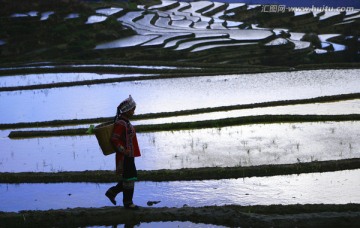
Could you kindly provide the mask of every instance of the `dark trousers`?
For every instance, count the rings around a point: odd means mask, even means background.
[[[135,185],[134,181],[126,181],[120,180],[117,184],[117,185],[110,187],[107,192],[113,197],[115,198],[120,192],[123,192],[123,204],[125,205],[129,205],[133,204],[133,200],[132,202],[134,191],[134,185]]]
[[[123,202],[124,206],[133,204],[133,200],[132,202],[134,191],[134,184],[135,186],[134,178],[137,178],[137,172],[134,160],[134,158],[125,156],[124,159],[123,173],[122,176],[119,181],[116,185],[108,189],[107,193],[111,195],[114,199],[120,192],[123,192]],[[132,179],[130,180],[127,179]]]

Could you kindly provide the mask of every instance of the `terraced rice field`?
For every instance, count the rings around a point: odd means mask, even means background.
[[[322,54],[343,51],[347,48],[346,41],[339,39],[343,30],[358,23],[360,12],[354,9],[350,11],[336,12],[309,11],[305,12],[296,11],[285,14],[275,16],[269,15],[270,19],[262,18],[256,18],[257,13],[267,11],[262,5],[248,5],[244,3],[224,3],[208,1],[184,2],[173,1],[162,1],[162,4],[146,7],[138,11],[125,13],[116,20],[138,32],[136,35],[105,43],[99,44],[95,49],[108,49],[130,47],[136,46],[150,48],[152,47],[170,49],[186,53],[187,58],[201,60],[214,58],[211,54],[221,52],[221,61],[226,62],[251,63],[271,62],[271,58],[280,59],[285,55],[289,57],[294,54],[298,57],[311,52]],[[306,30],[321,31],[318,35],[320,44],[314,49],[311,41],[306,39]]]
[[[22,131],[44,130],[50,133],[57,130],[75,129],[79,128],[86,132],[88,124],[69,126],[30,127],[32,122],[57,120],[61,121],[111,116],[119,98],[131,93],[137,101],[139,115],[150,113],[170,112],[203,108],[202,113],[167,117],[134,120],[134,125],[170,124],[201,121],[214,121],[230,118],[270,115],[290,116],[295,115],[313,115],[342,116],[358,114],[360,110],[359,98],[351,98],[338,101],[274,106],[253,108],[241,108],[225,111],[210,111],[219,107],[231,107],[235,105],[262,104],[272,101],[282,102],[288,100],[292,102],[325,96],[335,96],[343,94],[358,94],[360,89],[357,70],[314,70],[286,73],[272,73],[204,76],[187,78],[147,80],[40,90],[21,90],[1,93],[1,109],[6,111],[2,117],[1,146],[3,150],[0,165],[3,175],[7,173],[44,172],[50,175],[59,172],[81,172],[86,170],[104,172],[114,169],[114,155],[103,156],[94,135],[39,137],[11,139],[7,137],[13,130]],[[328,161],[339,162],[351,159],[358,159],[360,155],[358,119],[348,121],[302,122],[296,121],[289,123],[276,122],[265,124],[246,124],[198,129],[146,132],[138,134],[143,156],[137,161],[138,169],[149,172],[167,170],[195,169],[202,168],[253,167],[270,164],[275,166]],[[162,201],[154,207],[181,207],[185,205],[196,207],[231,204],[246,206],[252,205],[291,204],[336,204],[359,203],[356,192],[360,189],[357,177],[358,169],[343,171],[334,172],[264,177],[248,177],[244,179],[222,179],[220,173],[217,181],[205,180],[198,182],[173,181],[160,183],[154,182],[138,182],[136,201],[142,206],[146,206],[146,201]],[[60,184],[8,184],[4,181],[0,186],[4,203],[1,210],[8,211],[62,209],[80,207],[99,207],[109,205],[102,193],[110,184],[84,184],[78,183]],[[31,80],[31,84],[43,83],[47,75],[25,75],[2,77],[7,85],[26,84]],[[81,80],[87,77],[109,77],[105,75],[76,73],[57,73],[51,80],[58,79]],[[319,197],[313,190],[321,191],[329,188],[333,189],[328,196]],[[28,192],[18,204],[10,203],[20,196],[22,192]],[[61,195],[66,198],[53,205],[48,203]],[[28,123],[28,127],[17,128],[16,121]],[[177,194],[192,196],[181,201]],[[341,198],[335,196],[340,192],[349,191]],[[53,193],[40,198],[44,191]],[[312,182],[317,188],[308,188]],[[132,75],[108,75],[119,77]],[[88,201],[89,197],[97,201]],[[16,102],[15,107],[9,105]],[[147,75],[135,74],[142,77]],[[81,192],[86,189],[86,194]]]
[[[360,181],[358,177],[360,169],[360,72],[357,68],[329,69],[283,68],[269,72],[264,68],[249,71],[229,65],[217,66],[204,65],[200,64],[138,64],[134,63],[96,64],[63,64],[41,63],[30,65],[1,67],[0,72],[0,202],[0,225],[90,226],[133,225],[141,223],[141,227],[189,226],[193,227],[284,226],[295,221],[297,225],[355,225],[360,219]],[[95,15],[88,18],[87,24],[101,23],[116,14],[117,21],[136,31],[137,35],[96,45],[95,50],[104,51],[111,49],[123,51],[129,48],[169,49],[186,53],[186,60],[209,58],[209,49],[222,53],[239,53],[224,59],[224,64],[240,61],[258,61],[264,50],[272,50],[272,58],[283,50],[299,55],[312,51],[316,53],[342,52],[347,43],[337,43],[332,39],[339,35],[319,34],[322,47],[316,48],[302,37],[306,34],[299,31],[288,32],[287,28],[267,27],[240,20],[242,15],[258,12],[262,7],[240,3],[220,3],[208,1],[186,2],[165,1],[157,5],[140,7],[131,11],[115,7],[98,9]],[[103,194],[116,181],[114,155],[103,156],[94,134],[87,132],[89,127],[111,120],[120,101],[130,94],[136,99],[137,107],[133,122],[137,130],[142,156],[136,160],[140,181],[136,183],[134,201],[142,207],[138,212],[130,212],[118,206],[113,207]],[[314,13],[290,15],[292,22],[305,19],[319,23],[357,23],[360,12],[338,14]],[[40,14],[44,20],[53,13]],[[290,37],[278,37],[282,33],[287,33]],[[76,12],[67,18],[78,18]]]

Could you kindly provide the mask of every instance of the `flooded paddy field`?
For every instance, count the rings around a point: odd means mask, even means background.
[[[347,8],[342,12],[321,12],[314,9],[310,12],[288,12],[274,14],[266,12],[268,5],[254,5],[250,2],[240,3],[233,1],[93,1],[82,4],[75,2],[44,5],[40,0],[16,5],[17,0],[5,0],[1,18],[0,59],[0,227],[225,227],[286,227],[290,224],[297,227],[356,227],[360,222],[359,172],[360,168],[360,128],[359,29],[360,10]],[[123,209],[121,195],[117,197],[118,205],[114,207],[103,194],[116,181],[114,155],[103,156],[90,126],[112,120],[118,103],[131,94],[137,102],[136,114],[132,122],[136,126],[142,156],[136,160],[140,179],[136,184],[134,202],[142,207],[138,212]]]
[[[288,175],[265,177],[257,177],[233,179],[194,181],[148,182],[141,181],[136,183],[136,193],[133,200],[143,207],[173,207],[179,208],[184,207],[192,207],[238,205],[244,206],[255,205],[274,205],[313,204],[360,204],[360,183],[358,178],[360,169],[320,173],[312,173],[296,175]],[[113,205],[102,195],[113,183],[104,184],[88,183],[60,183],[40,184],[0,184],[0,198],[3,203],[0,207],[0,211],[15,212],[22,210],[41,210],[75,208],[79,207],[96,208]],[[148,201],[160,201],[159,203],[149,206]],[[121,204],[121,194],[116,199]]]
[[[134,120],[134,125],[143,125],[194,122],[263,115],[347,115],[360,113],[358,96],[343,98],[348,95],[359,93],[358,70],[344,70],[320,70],[249,74],[215,75],[165,79],[146,79],[150,74],[49,73],[0,77],[1,87],[22,86],[114,78],[129,77],[129,81],[57,88],[26,90],[19,89],[11,92],[0,92],[0,107],[3,112],[0,119],[1,124],[29,123],[48,121],[111,117],[120,98],[132,93],[138,104],[137,114],[155,113],[154,117]],[[155,171],[165,174],[164,178],[170,178],[166,170],[176,172],[185,169],[194,169],[211,168],[230,168],[255,167],[265,165],[278,165],[277,169],[284,169],[280,165],[295,165],[282,173],[293,174],[297,164],[309,164],[322,161],[331,163],[360,158],[359,121],[328,121],[322,122],[303,122],[237,125],[199,129],[139,132],[138,137],[143,156],[137,160],[137,167],[146,179]],[[150,201],[162,201],[150,207],[155,210],[168,210],[159,215],[160,221],[164,221],[171,208],[194,210],[216,205],[222,212],[227,205],[252,206],[261,205],[270,206],[276,204],[286,205],[329,204],[338,205],[359,204],[357,193],[359,186],[356,176],[359,169],[352,167],[347,170],[343,162],[340,168],[328,168],[326,173],[308,172],[296,175],[253,174],[237,179],[227,178],[223,171],[218,178],[188,181],[172,179],[168,181],[141,181],[137,183],[135,201],[145,209]],[[20,138],[11,140],[8,136],[13,130],[10,125],[0,131],[2,154],[0,160],[0,172],[35,175],[40,174],[50,175],[69,171],[69,175],[81,175],[84,170],[110,172],[114,169],[114,155],[103,156],[94,135]],[[89,212],[91,208],[102,208],[110,205],[103,194],[112,183],[91,181],[86,183],[72,181],[68,183],[43,182],[10,184],[3,180],[0,185],[2,205],[0,211],[21,214],[23,210],[37,211],[56,210],[67,211],[81,207]],[[49,131],[82,128],[98,123],[81,124],[75,122],[71,125],[62,125],[41,127],[33,125],[20,127],[22,131],[43,130]],[[298,100],[340,95],[340,99],[316,102]],[[261,106],[265,102],[282,101],[294,100],[295,104]],[[201,108],[205,110],[196,114],[179,114],[184,111]],[[231,106],[255,104],[254,108],[231,108]],[[216,111],[205,109],[230,106],[228,110]],[[162,112],[175,112],[168,117],[155,116]],[[341,197],[336,197],[337,192],[347,192]],[[319,194],[330,188],[327,194]],[[195,221],[182,218],[181,221]]]
[[[360,157],[360,135],[359,131],[360,123],[355,121],[347,122],[330,122],[263,124],[193,130],[185,130],[168,132],[166,131],[160,132],[138,133],[138,138],[142,151],[142,156],[137,161],[139,169],[146,170],[193,168],[208,167],[224,167],[247,166],[271,164],[291,164],[301,162],[336,160]],[[0,161],[0,172],[49,172],[95,170],[114,170],[114,155],[103,156],[94,135],[84,136],[48,137],[10,140],[7,136],[9,131],[0,131],[2,136],[0,142],[3,151]]]
[[[133,74],[134,81],[57,88],[0,92],[0,108],[7,111],[1,114],[0,145],[2,149],[0,160],[0,170],[3,179],[0,185],[0,195],[2,216],[17,216],[23,213],[40,213],[37,218],[44,219],[43,213],[57,216],[57,210],[74,215],[83,207],[87,214],[94,210],[123,210],[118,207],[111,207],[103,192],[113,184],[108,180],[99,182],[83,177],[90,182],[76,181],[63,182],[53,181],[41,181],[33,175],[51,175],[64,172],[81,177],[83,171],[98,172],[88,175],[107,175],[115,169],[114,155],[104,156],[93,134],[85,135],[19,138],[13,139],[8,137],[10,133],[17,130],[26,131],[42,130],[51,131],[74,129],[86,129],[92,124],[97,124],[96,118],[111,117],[121,97],[132,95],[139,105],[136,111],[141,118],[133,120],[135,126],[216,121],[220,119],[268,115],[337,116],[356,115],[360,113],[358,69],[346,70],[319,70],[270,73],[201,76],[185,78],[137,80],[138,76],[147,78],[147,74]],[[337,211],[340,207],[360,204],[357,161],[360,157],[360,126],[358,120],[318,121],[314,119],[309,122],[300,121],[244,124],[183,130],[138,131],[138,138],[143,156],[137,159],[137,166],[146,181],[137,181],[134,201],[142,207],[139,213],[143,213],[149,209],[156,215],[151,220],[140,219],[141,227],[156,221],[156,226],[176,225],[193,227],[201,221],[200,227],[222,225],[231,226],[228,221],[212,221],[212,215],[225,213],[236,209],[227,209],[227,205],[242,207],[267,207],[266,214],[274,204],[289,207],[296,205],[331,205],[332,220],[339,216],[357,218],[357,212],[344,215]],[[129,77],[130,74],[64,73],[0,77],[1,86],[33,85],[69,81],[95,80],[102,77]],[[254,167],[255,171],[244,173],[244,177],[235,179],[226,174],[226,169]],[[7,172],[21,176],[29,174],[28,181],[6,183]],[[219,172],[218,178],[202,176],[200,169]],[[85,223],[89,226],[106,227],[108,220],[101,219],[101,223]],[[316,99],[326,96],[336,96],[316,103],[306,99]],[[178,179],[170,177],[177,172],[188,172]],[[189,214],[196,210],[200,217],[205,216],[200,221]],[[256,171],[268,165],[275,165],[267,171]],[[36,126],[36,122],[50,121],[48,124]],[[172,210],[177,210],[178,221],[172,214]],[[343,161],[352,161],[348,169]],[[160,203],[149,206],[150,201],[160,201]],[[327,167],[321,164],[313,166],[319,162],[328,162]],[[122,220],[112,224],[129,224]],[[94,119],[82,123],[75,120]],[[149,176],[153,174],[157,176],[153,182]],[[324,215],[315,213],[316,220]],[[53,127],[51,121],[61,121]],[[200,174],[199,180],[190,175]],[[161,181],[160,176],[172,181]],[[317,168],[326,171],[317,173]],[[215,112],[220,106],[225,108]],[[16,123],[24,123],[20,128]],[[122,202],[120,194],[117,202]],[[188,111],[196,114],[184,114]],[[73,123],[64,123],[74,119]],[[242,212],[234,212],[239,216]]]
[[[46,84],[64,82],[74,82],[88,80],[104,79],[111,78],[137,77],[144,76],[142,77],[151,76],[155,74],[108,74],[86,73],[46,73],[42,74],[32,74],[16,76],[1,76],[1,82],[0,87],[11,87],[26,86],[33,85]]]
[[[228,118],[242,116],[269,115],[309,115],[313,114],[322,115],[343,115],[360,113],[360,99],[353,99],[351,100],[334,102],[324,103],[303,104],[299,105],[278,106],[274,107],[245,109],[228,111],[216,112],[211,112],[202,114],[184,115],[173,117],[167,117],[154,119],[144,120],[135,120],[133,124],[158,124],[165,123],[186,122],[197,121],[210,120],[214,120],[224,118],[225,115]]]
[[[134,99],[140,104],[136,111],[137,114],[178,111],[182,110],[264,102],[278,100],[284,100],[303,99],[324,96],[354,93],[359,93],[360,83],[357,76],[360,70],[317,70],[293,72],[216,76],[208,76],[188,78],[149,80],[117,83],[74,87],[37,90],[6,92],[0,92],[0,109],[4,111],[1,117],[1,123],[27,122],[86,118],[105,117],[115,115],[115,108],[118,104],[120,98],[133,94]],[[18,104],[15,106],[9,106],[14,103]]]

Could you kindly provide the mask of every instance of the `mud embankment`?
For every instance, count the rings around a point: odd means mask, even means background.
[[[137,211],[126,210],[122,207],[84,208],[79,208],[59,210],[37,211],[21,211],[18,213],[0,213],[0,223],[1,227],[73,227],[111,225],[125,224],[130,227],[143,222],[178,221],[190,221],[196,223],[201,223],[228,226],[231,227],[343,227],[356,227],[360,222],[360,204],[332,205],[321,205],[290,205],[286,206],[282,205],[260,206],[239,206],[235,205],[217,206],[172,208],[141,208]]]
[[[200,180],[213,180],[237,178],[270,176],[322,172],[330,172],[343,170],[360,169],[360,158],[352,158],[354,159],[349,159],[326,161],[317,161],[305,163],[270,165],[265,165],[242,167],[218,167],[196,168],[191,168],[171,170],[166,169],[160,170],[139,170],[138,173],[140,181],[177,181]],[[103,171],[98,170],[94,171],[60,172],[48,173],[44,172],[0,173],[0,183],[50,183],[73,182],[83,182],[108,183],[117,182],[117,177],[113,171]]]
[[[203,108],[196,109],[167,112],[153,113],[139,114],[134,116],[132,120],[138,120],[153,119],[171,117],[200,114],[216,112],[227,111],[261,108],[296,105],[304,104],[323,103],[343,101],[356,99],[360,99],[360,93],[352,93],[346,94],[316,97],[307,99],[286,100],[265,102],[248,104],[235,105],[215,107]],[[57,120],[38,122],[25,122],[5,124],[0,124],[0,129],[14,129],[18,128],[41,127],[53,127],[71,125],[89,124],[112,121],[114,117],[100,117],[98,118],[81,119],[63,120]]]
[[[269,115],[251,116],[228,118],[213,120],[208,120],[189,122],[185,122],[169,123],[159,124],[137,125],[136,128],[138,133],[147,132],[168,131],[200,129],[209,128],[219,128],[224,127],[245,125],[254,124],[263,124],[286,123],[306,122],[347,121],[360,121],[360,114],[350,114],[348,115]],[[45,130],[15,131],[11,131],[8,137],[11,138],[22,138],[45,137],[73,136],[88,135],[87,128],[77,128],[75,129],[54,130],[52,131]]]

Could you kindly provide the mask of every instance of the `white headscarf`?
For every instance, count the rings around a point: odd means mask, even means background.
[[[118,107],[119,114],[128,112],[129,111],[136,107],[136,103],[131,96],[130,94],[129,97],[120,103]]]

